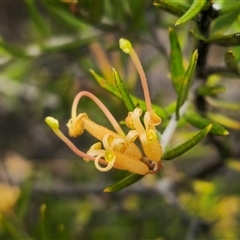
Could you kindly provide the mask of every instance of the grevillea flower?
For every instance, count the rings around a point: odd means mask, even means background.
[[[60,131],[58,120],[48,116],[45,120],[55,133],[59,137],[78,155],[84,158],[85,161],[93,160],[97,169],[101,171],[109,171],[112,167],[132,172],[143,175],[147,174],[149,170],[148,166],[142,161],[142,154],[139,148],[133,142],[134,138],[127,138],[121,127],[106,107],[96,96],[91,93],[86,91],[81,91],[75,98],[72,109],[72,116],[67,125],[70,137],[79,137],[85,130],[100,141],[90,147],[90,148],[86,154],[80,150]],[[86,113],[80,113],[78,116],[76,111],[78,102],[82,96],[87,96],[97,103],[97,104],[104,112],[112,124],[116,132],[113,131],[96,123],[89,118]],[[99,164],[106,165],[106,167],[101,166]]]
[[[79,137],[85,130],[91,135],[99,141],[93,144],[87,152],[83,152],[74,145],[60,130],[58,120],[48,116],[45,120],[59,138],[67,144],[73,151],[87,162],[91,160],[94,161],[96,168],[101,171],[107,171],[113,168],[130,171],[130,172],[142,175],[149,173],[154,173],[162,168],[161,158],[162,154],[162,150],[155,127],[161,123],[161,118],[152,109],[146,78],[140,62],[129,41],[120,38],[120,48],[126,53],[130,55],[139,73],[142,83],[147,109],[144,115],[142,124],[141,117],[143,111],[139,108],[135,108],[134,111],[129,113],[125,120],[126,126],[130,128],[128,134],[126,135],[116,120],[107,108],[96,96],[89,92],[83,91],[77,94],[72,105],[71,118],[68,122],[67,125],[70,137]],[[114,131],[100,125],[91,120],[86,113],[77,114],[77,107],[80,100],[83,96],[88,97],[94,101],[108,118],[114,129]],[[138,138],[141,144],[144,154],[134,142]]]

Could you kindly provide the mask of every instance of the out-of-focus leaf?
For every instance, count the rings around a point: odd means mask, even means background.
[[[44,44],[42,47],[42,52],[52,53],[53,52],[61,52],[70,50],[77,49],[92,42],[92,41],[96,39],[95,37],[86,37],[88,38],[71,39],[68,41],[66,41],[63,43],[60,42],[62,41],[56,42],[53,44]]]
[[[194,112],[190,112],[189,110],[184,116],[187,121],[188,122],[192,125],[197,128],[202,129],[209,125],[210,124],[212,124],[212,129],[211,127],[210,133],[213,134],[217,135],[222,136],[228,135],[229,133],[225,128],[220,125],[216,123],[211,120],[201,117],[201,116]]]
[[[224,47],[235,46],[239,46],[240,44],[240,34],[238,31],[238,33],[222,36],[214,38],[209,39],[207,42],[210,44],[216,45]]]
[[[232,72],[239,76],[240,76],[240,69],[236,58],[234,53],[232,53],[234,52],[230,50],[226,52],[225,57],[225,63],[227,68]]]
[[[220,10],[219,12],[220,16],[231,13],[236,10],[238,10],[239,12],[240,8],[240,2],[231,2],[231,4],[228,3],[227,6],[229,7],[225,7],[221,9]]]
[[[227,102],[213,98],[207,97],[206,99],[209,104],[217,108],[220,108],[228,110],[232,110],[239,111],[240,109],[240,104],[236,103]]]
[[[28,55],[25,51],[18,47],[12,46],[0,39],[0,49],[5,52],[11,56],[16,57],[24,58],[28,57]]]
[[[176,157],[181,155],[186,152],[200,142],[210,131],[212,127],[212,124],[210,124],[198,133],[191,138],[191,139],[184,143],[174,148],[166,150],[163,155],[162,159],[165,160],[170,160]]]
[[[227,14],[226,14],[215,19],[214,23],[213,21],[213,26],[211,30],[211,35],[218,35],[222,34],[225,30],[229,28],[231,25],[237,18],[239,14],[240,9],[234,8],[236,9],[232,9],[232,11]]]
[[[89,30],[90,30],[90,26],[86,24],[86,23],[72,15],[68,12],[64,10],[58,6],[54,4],[54,1],[42,1],[42,2],[46,7],[49,12],[54,16],[61,21],[62,25],[64,23],[70,27],[79,31],[88,29]]]
[[[49,232],[47,231],[46,218],[45,214],[46,212],[46,205],[44,204],[42,204],[40,208],[40,216],[41,232],[41,239],[45,240],[50,239],[51,239],[50,236]]]
[[[175,24],[176,25],[184,24],[185,23],[195,17],[205,6],[207,2],[207,0],[194,0],[192,3],[192,4],[186,13],[179,19],[178,20]]]
[[[28,240],[32,239],[22,230],[22,226],[17,225],[16,223],[16,219],[13,219],[9,217],[5,216],[4,215],[0,213],[0,220],[1,228],[5,229],[5,230],[9,237],[10,235],[11,237],[11,239],[24,239]]]
[[[116,85],[122,97],[122,99],[124,102],[126,107],[129,112],[134,111],[135,107],[135,106],[125,86],[117,71],[113,68],[112,69],[113,75],[115,82]]]
[[[164,0],[153,0],[153,5],[167,12],[176,16],[182,16],[188,10],[188,6],[184,5],[179,2],[174,2],[174,4],[170,2],[168,2]]]
[[[219,114],[208,113],[207,116],[210,119],[226,127],[230,127],[228,128],[239,130],[240,128],[240,122],[236,120],[234,120],[226,116]]]
[[[179,90],[180,85],[183,79],[185,72],[183,65],[183,61],[181,49],[179,44],[176,32],[171,28],[169,30],[170,45],[171,49],[170,56],[170,69],[172,81],[175,91],[178,92]]]
[[[104,13],[104,9],[105,1],[103,0],[97,0],[99,1],[94,0],[92,1],[91,2],[91,11],[90,16],[89,16],[92,23],[96,24],[100,22],[102,18]]]
[[[96,73],[94,70],[90,69],[90,73],[92,74],[95,79],[100,85],[102,87],[120,99],[122,99],[122,97],[116,86],[110,83]],[[168,119],[168,114],[164,109],[159,107],[159,106],[152,104],[152,108],[155,110],[156,114],[162,118],[163,120]],[[146,110],[146,106],[145,101],[136,97],[132,95],[130,95],[131,98],[136,107],[138,107],[144,110]]]
[[[131,174],[129,175],[120,181],[104,189],[104,192],[116,192],[121,190],[125,188],[138,181],[145,176],[143,175]]]
[[[187,98],[190,88],[192,81],[193,76],[195,72],[196,65],[198,57],[198,53],[196,49],[195,52],[192,54],[188,68],[185,74],[179,90],[177,101],[176,110],[176,116],[178,120],[179,118],[179,112],[180,108],[183,104]]]
[[[46,23],[43,19],[44,19],[36,5],[36,2],[34,1],[24,0],[25,4],[26,4],[27,8],[32,20],[36,27],[36,31],[39,32],[39,36],[45,38],[50,36],[50,33]]]
[[[127,2],[129,4],[130,12],[131,10],[132,19],[129,24],[129,30],[127,30],[132,32],[137,30],[138,29],[142,29],[144,28],[143,24],[145,24],[144,18],[142,18],[138,17],[144,15],[145,10],[146,6],[146,1],[144,0],[139,0],[137,1],[124,1]]]
[[[224,87],[220,85],[215,85],[217,86],[201,86],[197,89],[197,93],[200,95],[205,96],[211,96],[216,95],[222,93],[224,93],[226,91],[225,87]]]

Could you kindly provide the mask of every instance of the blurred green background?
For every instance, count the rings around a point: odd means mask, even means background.
[[[170,80],[169,59],[170,52],[168,32],[171,26],[177,33],[186,65],[196,45],[196,39],[190,37],[188,31],[196,28],[194,20],[175,28],[175,23],[179,17],[157,8],[151,1],[139,0],[95,0],[31,1],[27,0],[9,1],[2,0],[0,4],[0,239],[157,239],[240,239],[240,183],[240,151],[239,76],[226,74],[216,74],[209,76],[210,82],[218,82],[226,88],[226,92],[215,99],[231,101],[236,108],[219,110],[214,104],[207,106],[212,110],[234,118],[236,125],[229,128],[230,136],[213,139],[209,138],[182,156],[173,161],[164,162],[164,169],[156,175],[147,175],[140,181],[118,193],[102,193],[104,188],[120,180],[129,174],[123,171],[113,170],[106,173],[98,172],[93,164],[85,162],[73,153],[54,134],[43,121],[49,114],[59,119],[62,131],[68,133],[65,125],[70,117],[71,104],[76,94],[83,90],[90,91],[103,101],[118,121],[124,120],[127,112],[123,103],[98,85],[88,70],[92,69],[105,78],[112,82],[111,65],[119,72],[130,92],[136,96],[143,98],[141,86],[137,73],[129,57],[121,52],[118,46],[118,39],[123,37],[131,40],[138,55],[148,78],[152,102],[157,105],[164,107],[176,101],[176,96]],[[239,8],[231,11],[232,18],[222,16],[211,23],[211,35],[230,34],[240,30]],[[82,99],[78,111],[85,112],[98,123],[109,127],[109,122],[95,104],[87,99]],[[208,52],[207,65],[222,69],[224,65],[224,53],[229,49],[212,45]],[[187,140],[196,130],[189,124],[180,121],[179,126],[171,142],[173,146]],[[86,151],[94,141],[87,133],[73,141],[81,149]],[[227,9],[229,1],[216,1],[215,8]],[[238,62],[240,58],[239,47],[233,47],[234,52]],[[188,9],[192,1],[184,0],[180,3]],[[219,152],[218,142],[227,147]],[[159,129],[161,132],[167,124],[163,122]],[[166,1],[176,5],[175,1]],[[231,1],[234,5],[239,1]]]

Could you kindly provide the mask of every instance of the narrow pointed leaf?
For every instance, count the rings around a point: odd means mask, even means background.
[[[222,36],[214,38],[209,39],[207,42],[210,44],[216,45],[224,47],[235,46],[240,46],[240,34],[238,31],[238,33]]]
[[[178,25],[183,24],[195,17],[205,6],[207,2],[207,0],[194,0],[192,4],[186,13],[179,19],[178,20],[175,25]]]
[[[115,81],[115,83],[122,97],[122,99],[124,102],[126,107],[129,112],[133,111],[135,108],[135,106],[125,86],[122,80],[117,72],[114,68],[112,68],[113,76],[113,77]]]
[[[226,91],[225,87],[224,87],[220,85],[215,85],[217,86],[201,86],[197,89],[197,93],[202,96],[212,96],[217,95],[221,93],[224,93]]]
[[[162,158],[164,160],[170,160],[176,157],[181,155],[186,152],[192,148],[202,140],[210,131],[212,127],[212,123],[205,128],[191,138],[191,139],[184,143],[176,147],[165,151]]]
[[[116,192],[121,190],[129,186],[138,181],[145,176],[143,175],[131,174],[129,175],[120,181],[104,189],[104,192]]]
[[[183,15],[188,10],[188,6],[181,4],[179,3],[181,2],[174,2],[174,4],[170,3],[172,2],[167,2],[163,0],[153,0],[153,5],[169,13],[179,17]]]
[[[187,121],[188,122],[195,127],[199,129],[203,129],[204,128],[210,124],[212,124],[212,127],[209,133],[217,135],[222,136],[228,135],[229,133],[226,129],[219,124],[213,121],[206,118],[201,117],[201,116],[194,112],[188,111],[184,116]]]
[[[225,63],[227,68],[232,72],[239,76],[240,76],[240,68],[238,64],[238,62],[233,51],[230,50],[226,52],[225,57]]]
[[[186,99],[187,99],[190,88],[192,81],[193,76],[195,72],[196,65],[198,57],[198,53],[196,49],[192,56],[187,70],[184,76],[184,78],[181,84],[178,95],[177,101],[176,112],[176,116],[178,120],[179,118],[179,111],[181,106],[182,106]]]
[[[207,117],[216,122],[226,127],[233,129],[240,130],[240,122],[236,120],[234,120],[226,116],[219,114],[214,114],[212,113],[210,114],[211,113],[207,114]]]
[[[171,46],[170,59],[170,69],[172,81],[175,91],[178,92],[181,82],[183,79],[185,72],[183,65],[183,61],[181,49],[178,40],[176,32],[171,28],[169,30],[170,48]]]
[[[106,80],[97,74],[94,70],[90,69],[90,72],[98,83],[99,83],[99,85],[120,99],[122,99],[122,97],[117,87]],[[169,118],[168,114],[164,109],[159,107],[159,106],[152,104],[152,108],[155,110],[156,114],[162,118],[164,120]],[[136,108],[137,107],[138,107],[144,110],[146,110],[146,106],[145,101],[136,97],[132,95],[130,95],[131,98]]]

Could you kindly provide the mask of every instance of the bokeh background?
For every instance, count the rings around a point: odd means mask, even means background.
[[[131,40],[146,72],[152,100],[155,104],[164,107],[177,100],[170,80],[169,67],[169,27],[175,28],[180,42],[186,65],[192,52],[196,47],[196,43],[187,32],[195,27],[195,22],[190,22],[177,28],[173,27],[178,18],[155,7],[151,1],[139,0],[92,0],[34,1],[22,0],[8,1],[0,0],[0,239],[190,239],[240,239],[240,207],[240,161],[239,108],[240,100],[240,82],[238,76],[216,74],[210,77],[226,87],[226,92],[215,98],[230,101],[237,107],[232,110],[221,110],[210,104],[207,108],[214,112],[219,112],[234,119],[236,124],[234,128],[229,128],[230,135],[223,137],[210,137],[180,157],[168,162],[164,162],[164,169],[156,175],[147,175],[140,181],[117,193],[103,193],[103,189],[127,176],[127,172],[115,170],[104,173],[97,171],[93,164],[85,162],[73,153],[54,134],[44,122],[46,116],[50,115],[59,119],[62,131],[67,134],[66,124],[70,116],[71,104],[78,91],[86,90],[92,92],[103,101],[119,122],[125,119],[127,112],[123,102],[101,88],[90,73],[89,68],[112,82],[111,66],[117,69],[131,93],[142,99],[143,95],[138,75],[129,57],[120,51],[118,44],[119,38],[123,37]],[[98,123],[109,127],[109,122],[95,104],[87,99],[82,99],[78,111],[85,112]],[[181,122],[170,144],[175,146],[187,140],[197,130],[188,124]],[[224,55],[227,48],[210,46],[207,65],[220,68],[224,67]],[[86,151],[94,141],[87,133],[73,141],[81,149]],[[223,33],[229,34],[237,32],[240,27],[239,13],[236,18]],[[216,1],[215,8],[227,6],[227,1]],[[159,132],[164,130],[166,122],[159,127]],[[238,60],[240,55],[240,49],[235,49]],[[188,7],[191,1],[181,1]]]

